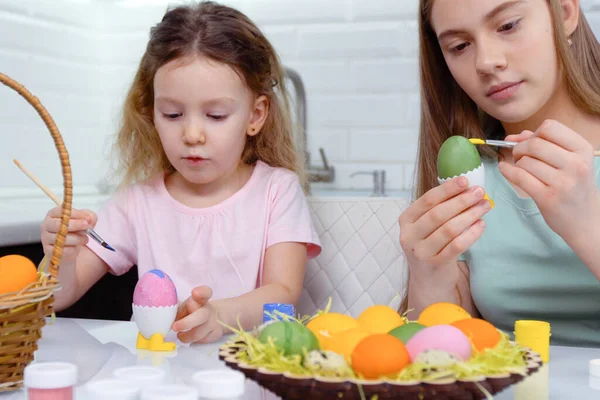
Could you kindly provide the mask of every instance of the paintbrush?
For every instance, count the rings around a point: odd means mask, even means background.
[[[476,138],[472,138],[468,140],[474,144],[478,145],[479,144],[491,145],[492,146],[507,148],[512,148],[518,143],[516,142],[500,140],[485,140]],[[600,151],[594,151],[594,156],[600,156]]]
[[[18,160],[14,159],[13,161],[17,167],[31,179],[50,199],[54,201],[56,205],[60,206],[62,202],[59,198],[44,185],[31,173],[27,170],[25,168]],[[86,230],[87,234],[95,240],[103,247],[114,252],[117,251],[101,238],[93,229],[90,228]]]

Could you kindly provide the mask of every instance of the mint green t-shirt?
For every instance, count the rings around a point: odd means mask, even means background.
[[[551,344],[578,346],[600,346],[600,282],[559,235],[548,227],[534,201],[529,198],[521,198],[497,169],[497,159],[484,161],[486,191],[496,206],[484,217],[486,227],[481,237],[463,256],[469,267],[472,298],[482,317],[512,336],[515,320],[530,319],[549,321],[551,328]],[[596,182],[600,188],[600,161],[598,156],[595,161]]]

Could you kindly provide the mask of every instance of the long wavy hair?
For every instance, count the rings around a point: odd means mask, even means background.
[[[283,167],[296,173],[304,186],[306,178],[303,167],[303,160],[298,156],[295,148],[290,114],[288,93],[285,86],[283,69],[276,51],[260,30],[247,16],[235,9],[213,2],[205,1],[196,5],[180,6],[169,9],[159,23],[150,30],[150,38],[124,103],[120,124],[114,144],[118,161],[113,174],[119,177],[122,185],[138,182],[160,172],[175,172],[164,151],[153,121],[154,95],[153,81],[158,68],[174,60],[199,55],[230,66],[237,72],[251,91],[257,95],[263,95],[268,98],[269,106],[267,119],[260,132],[254,136],[248,136],[242,155],[242,162],[251,165],[260,160],[274,167]]]
[[[420,0],[418,20],[419,26],[419,45],[421,105],[420,127],[414,197],[418,198],[437,185],[437,156],[441,146],[448,137],[455,135],[462,135],[471,138],[503,138],[504,132],[500,122],[481,110],[462,89],[454,79],[445,61],[434,30],[431,25],[431,12],[433,0]],[[582,11],[579,9],[579,22],[571,37],[572,44],[570,46],[563,30],[563,14],[560,0],[547,0],[552,21],[554,39],[558,61],[569,95],[576,106],[591,114],[600,115],[600,75],[597,70],[600,63],[600,46]],[[497,154],[487,146],[478,146],[483,157]],[[400,312],[405,312],[408,304],[407,293],[400,307]]]

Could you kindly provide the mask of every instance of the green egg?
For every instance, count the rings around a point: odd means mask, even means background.
[[[467,138],[460,136],[450,136],[442,145],[438,154],[437,163],[438,174],[439,178],[445,179],[460,175],[467,172],[471,171],[480,166],[481,162],[480,156],[475,145],[470,142]]]
[[[387,333],[397,338],[405,344],[407,343],[409,339],[422,329],[427,327],[423,325],[418,323],[410,322],[412,323],[405,324],[391,330]]]
[[[267,326],[262,330],[259,336],[260,342],[267,343],[270,336],[277,347],[284,350],[284,355],[303,355],[304,348],[308,352],[319,349],[319,345],[318,340],[314,333],[307,328],[302,324],[292,321],[278,321]]]

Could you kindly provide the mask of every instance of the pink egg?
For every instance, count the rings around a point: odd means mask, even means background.
[[[464,333],[456,327],[449,325],[436,325],[425,328],[418,332],[406,343],[406,347],[409,353],[412,363],[423,352],[429,350],[439,350],[447,352],[460,360],[468,360],[472,354],[472,347],[470,341]]]
[[[135,287],[133,298],[133,303],[138,306],[159,307],[172,306],[178,304],[176,287],[171,279],[167,274],[160,270],[155,269],[147,272],[140,278]]]

